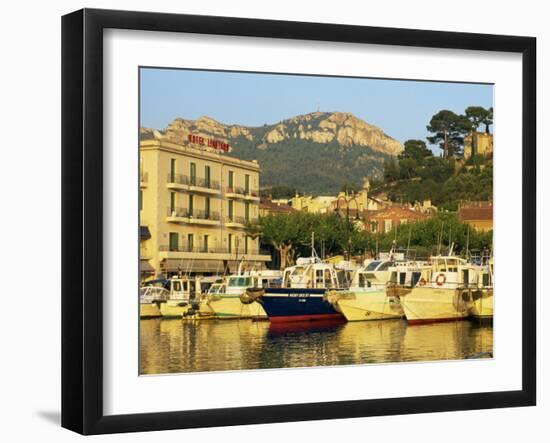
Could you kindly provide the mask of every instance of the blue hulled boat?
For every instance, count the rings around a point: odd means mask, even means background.
[[[258,298],[271,322],[307,321],[312,320],[346,320],[324,297],[327,290],[336,290],[344,288],[349,276],[345,270],[336,270],[333,264],[322,262],[312,247],[312,256],[307,258],[299,258],[296,265],[285,269],[283,276],[282,288],[266,288]]]

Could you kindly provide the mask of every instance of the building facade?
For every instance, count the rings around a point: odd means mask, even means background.
[[[162,140],[145,140],[140,142],[140,191],[139,196],[140,218],[140,268],[143,278],[162,275],[169,276],[178,273],[194,275],[214,275],[229,271],[234,273],[240,260],[250,267],[263,267],[272,257],[259,253],[259,239],[246,236],[245,223],[257,220],[259,213],[259,190],[260,168],[256,161],[245,161],[231,157],[223,152],[192,145],[182,146]]]
[[[471,201],[461,203],[458,209],[458,218],[463,222],[468,224],[477,230],[484,231],[488,231],[493,229],[493,204],[489,201]]]
[[[413,222],[422,221],[429,218],[428,214],[412,210],[408,208],[397,205],[393,205],[384,209],[376,211],[367,211],[365,214],[365,224],[368,230],[373,233],[384,233],[389,232],[394,228],[398,226]]]
[[[493,151],[493,135],[489,133],[481,132],[474,132],[469,134],[464,137],[464,158],[466,160],[472,156],[477,155],[482,155],[488,157],[492,155]]]

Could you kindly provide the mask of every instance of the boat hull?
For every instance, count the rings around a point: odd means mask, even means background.
[[[170,300],[168,302],[162,303],[160,307],[160,311],[162,315],[162,317],[167,318],[181,318],[185,314],[191,309],[191,304],[180,301]]]
[[[157,303],[140,303],[140,319],[157,318],[162,317],[162,314]]]
[[[489,290],[484,290],[474,293],[471,307],[470,312],[471,315],[477,318],[493,318],[493,290],[491,289]]]
[[[412,324],[461,320],[467,318],[471,306],[470,295],[467,291],[449,288],[415,287],[411,292],[401,297],[401,304],[408,322]]]
[[[248,304],[242,303],[239,296],[235,295],[233,296],[223,295],[214,300],[209,300],[208,305],[216,317],[221,319],[242,318],[266,319],[267,315],[262,307],[259,303],[255,302]]]
[[[270,287],[262,296],[259,300],[271,322],[289,322],[319,320],[345,320],[344,316],[335,310],[331,303],[324,298],[325,289],[272,288],[271,288]]]
[[[345,316],[346,320],[351,321],[363,321],[402,318],[404,314],[398,297],[392,296],[388,296],[385,289],[380,290],[344,292],[336,295],[336,300],[334,300],[335,308]]]

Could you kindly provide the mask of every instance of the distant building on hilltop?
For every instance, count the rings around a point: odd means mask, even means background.
[[[466,160],[475,155],[482,155],[487,157],[493,155],[493,134],[482,132],[473,132],[464,137],[464,159]]]
[[[467,202],[461,203],[458,209],[458,218],[463,222],[468,224],[477,230],[486,231],[493,229],[493,203],[490,201],[471,201]]]

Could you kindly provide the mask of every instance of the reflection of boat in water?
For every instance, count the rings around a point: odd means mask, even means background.
[[[401,355],[402,361],[456,360],[475,357],[481,353],[493,353],[493,331],[491,327],[481,327],[474,322],[464,320],[450,323],[432,323],[406,328],[402,344]]]
[[[304,321],[282,322],[269,322],[269,336],[283,335],[289,333],[303,333],[322,332],[334,330],[341,328],[345,321],[343,317],[342,318],[318,320],[313,322],[308,320]]]
[[[494,260],[491,256],[486,265],[483,265],[479,273],[479,290],[472,292],[472,303],[470,311],[471,315],[480,319],[491,319],[493,316],[493,305],[494,301],[493,290]]]
[[[281,275],[280,271],[262,270],[258,271],[250,271],[227,277],[223,282],[213,284],[210,288],[207,294],[208,305],[213,311],[217,318],[267,318],[266,314],[261,305],[257,302],[251,299],[245,303],[241,302],[241,298],[245,295],[247,290],[266,288],[272,286],[279,286]]]
[[[387,284],[395,270],[396,266],[405,266],[405,264],[395,264],[390,254],[390,260],[375,260],[360,268],[355,273],[349,290],[341,291],[329,291],[326,296],[327,300],[332,303],[336,310],[342,313],[348,321],[377,320],[403,317],[404,314],[398,296],[387,292]]]
[[[160,305],[166,302],[169,295],[169,291],[161,286],[148,285],[140,287],[140,318],[144,319],[161,317]]]
[[[472,289],[477,289],[478,279],[478,268],[461,258],[452,255],[452,246],[450,254],[446,256],[431,256],[430,261],[430,267],[426,272],[426,278],[422,277],[409,292],[400,296],[401,302],[408,322],[412,324],[419,323],[460,320],[466,318],[469,314],[471,305]]]

